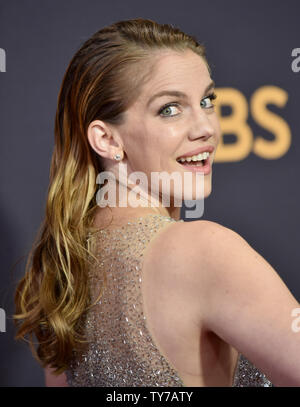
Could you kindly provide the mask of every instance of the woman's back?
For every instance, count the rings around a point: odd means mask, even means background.
[[[159,250],[163,241],[180,228],[188,226],[182,221],[175,222],[172,218],[160,215],[149,214],[139,218],[136,218],[119,228],[101,230],[91,238],[92,248],[99,261],[98,265],[89,271],[91,276],[92,300],[96,299],[103,284],[103,272],[107,274],[107,282],[105,291],[99,302],[88,314],[85,322],[87,335],[90,345],[82,355],[75,355],[70,369],[66,372],[69,386],[211,386],[271,386],[270,381],[233,348],[212,332],[204,328],[198,320],[198,306],[184,294],[182,297],[168,288],[173,286],[169,281],[163,282],[159,279],[165,275],[162,269],[164,253]],[[187,278],[182,278],[180,283],[184,284]],[[174,251],[179,248],[175,244]],[[188,260],[188,250],[186,254]]]

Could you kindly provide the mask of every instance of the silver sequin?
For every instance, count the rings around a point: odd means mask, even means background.
[[[244,357],[240,352],[238,356],[238,361],[234,377],[233,387],[275,387],[268,378],[253,365],[249,360]]]
[[[85,316],[84,322],[86,337],[89,342],[87,349],[83,352],[73,351],[73,358],[66,374],[69,386],[98,387],[183,387],[184,385],[178,374],[159,351],[146,326],[146,319],[143,313],[141,293],[141,268],[142,258],[146,247],[157,231],[175,220],[167,216],[152,214],[136,219],[119,228],[111,230],[99,230],[95,236],[90,236],[98,262],[97,266],[91,267],[89,272],[92,302],[96,300],[104,281],[104,272],[107,277],[107,286],[101,299]],[[233,380],[233,387],[266,386],[272,386],[271,382],[240,353]]]

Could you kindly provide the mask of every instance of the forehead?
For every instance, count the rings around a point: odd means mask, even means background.
[[[156,60],[150,77],[141,90],[140,101],[143,101],[158,91],[166,89],[171,87],[182,91],[190,89],[194,89],[196,84],[199,90],[207,86],[211,79],[205,62],[202,57],[190,50],[182,52],[166,51],[156,56]]]

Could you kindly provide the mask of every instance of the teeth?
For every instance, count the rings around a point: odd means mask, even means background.
[[[211,153],[207,152],[206,152],[196,155],[190,157],[180,158],[177,160],[181,162],[188,161],[186,162],[194,161],[198,161],[206,159],[209,155]]]

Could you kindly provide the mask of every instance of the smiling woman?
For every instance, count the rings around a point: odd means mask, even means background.
[[[197,189],[201,182],[205,199],[211,193],[213,161],[221,135],[220,125],[212,101],[215,97],[214,86],[204,48],[195,38],[168,24],[159,24],[151,20],[136,19],[117,22],[98,31],[79,48],[67,68],[59,95],[55,124],[55,147],[51,163],[50,180],[45,219],[29,258],[25,275],[19,283],[15,293],[17,340],[31,335],[30,345],[34,355],[44,368],[47,386],[247,386],[300,385],[300,363],[299,340],[291,328],[290,313],[299,305],[273,268],[236,233],[214,222],[199,220],[185,222],[180,219],[180,207],[175,202],[198,198]],[[104,206],[104,188],[116,194],[116,206]],[[98,174],[109,174],[106,184],[97,192]],[[155,188],[149,181],[155,172],[163,176]],[[177,176],[172,184],[165,185],[166,175]],[[132,195],[140,196],[138,207],[132,204]],[[134,183],[140,174],[147,182]],[[33,334],[38,340],[37,352],[34,346]],[[168,205],[164,204],[164,197],[172,198]]]

